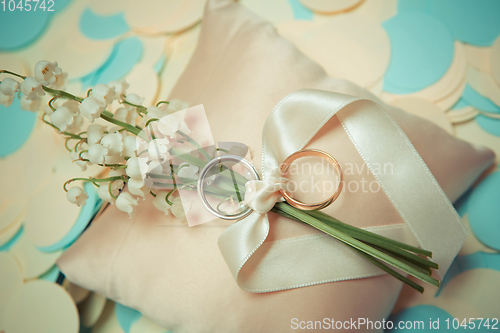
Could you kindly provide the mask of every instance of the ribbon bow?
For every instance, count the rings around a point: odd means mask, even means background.
[[[373,276],[383,274],[381,270],[354,253],[349,247],[324,234],[304,236],[281,241],[264,243],[269,233],[268,212],[280,197],[279,190],[285,181],[277,175],[279,164],[293,153],[303,149],[328,120],[337,114],[346,132],[405,223],[396,225],[365,229],[403,241],[406,231],[410,229],[418,245],[435,253],[433,260],[439,264],[438,275],[443,276],[464,242],[467,232],[454,208],[421,158],[398,124],[375,102],[342,94],[317,90],[299,90],[285,97],[270,114],[263,128],[262,181],[252,181],[247,185],[248,203],[254,212],[226,229],[219,238],[218,243],[220,250],[229,268],[240,287],[245,290],[258,293],[282,290],[329,282]],[[387,175],[374,172],[373,165],[391,163],[396,166],[393,174]],[[345,107],[357,102],[357,107]]]
[[[264,180],[250,180],[245,185],[246,189],[245,196],[245,204],[255,212],[261,214],[265,214],[271,210],[277,201],[278,202],[282,197],[280,191],[285,189],[285,184],[287,183],[288,179],[282,176],[279,169],[277,167],[271,171],[269,176]]]

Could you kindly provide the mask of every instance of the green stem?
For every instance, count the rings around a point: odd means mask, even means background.
[[[141,112],[145,112],[143,111],[148,109],[147,108],[141,105],[136,104],[129,102],[126,99],[121,103],[135,107],[139,110],[137,111],[141,110]]]
[[[169,101],[159,101],[156,105],[157,107],[162,104],[169,104]]]
[[[56,109],[52,104],[59,98],[61,97],[57,95],[58,96],[55,96],[51,99],[49,100],[48,105],[51,109],[53,112],[57,110]]]
[[[188,142],[192,144],[193,146],[197,147],[198,151],[207,159],[207,161],[211,160],[211,158],[209,154],[193,139],[188,135],[179,130],[177,133],[186,138]]]
[[[115,200],[118,198],[112,193],[112,191],[111,187],[114,181],[110,181],[108,185],[108,191],[111,197]]]
[[[398,269],[434,286],[439,287],[439,281],[426,274],[419,271],[407,264],[384,253],[372,247],[368,246],[364,243],[344,233],[337,230],[329,225],[322,222],[316,219],[302,211],[283,203],[278,203],[274,206],[278,211],[282,211],[301,220],[303,222],[317,229],[326,233],[340,241],[354,248],[364,252],[373,257],[393,266]]]
[[[64,131],[65,132],[60,132],[60,129],[56,126],[44,119],[46,115],[47,114],[43,114],[42,117],[42,121],[47,124],[54,128],[55,129],[59,132],[71,138],[72,139],[78,140],[82,140],[85,138],[83,138],[78,135]]]
[[[141,130],[137,129],[136,127],[113,118],[113,117],[108,115],[103,112],[100,117],[109,122],[122,127],[129,132],[139,137]]]
[[[87,178],[73,178],[67,181],[63,184],[63,188],[66,192],[68,191],[66,187],[69,184],[74,181],[75,181],[79,180],[92,182],[94,185],[99,186],[97,183],[102,182],[106,182],[111,181],[120,180],[126,181],[126,180],[125,176],[112,176],[114,177],[102,178],[100,179],[91,177]]]
[[[424,288],[413,281],[402,275],[388,266],[382,262],[376,259],[370,255],[358,249],[354,249],[367,260],[387,273],[399,280],[408,285],[422,294],[424,292]],[[277,209],[273,209],[273,212],[294,220],[301,222],[300,220],[295,217]]]
[[[423,255],[428,257],[432,257],[432,252],[397,241],[380,235],[377,235],[371,232],[353,226],[342,222],[320,211],[311,210],[313,211],[307,211],[306,213],[315,218],[321,220],[342,231],[350,234],[354,238],[371,243],[375,245],[380,245],[380,243],[376,241],[379,240],[385,245],[390,245],[396,247],[415,253]],[[433,268],[438,268],[437,266]]]
[[[55,96],[59,95],[57,96],[63,97],[69,99],[76,100],[74,101],[82,102],[83,100],[83,98],[79,97],[65,91],[61,90],[54,89],[47,87],[49,86],[43,86],[42,84],[42,88],[47,92],[50,93]]]
[[[21,75],[14,72],[12,72],[8,70],[0,70],[0,74],[3,73],[4,73],[16,76],[17,77],[22,78],[23,80],[27,77],[22,75]]]

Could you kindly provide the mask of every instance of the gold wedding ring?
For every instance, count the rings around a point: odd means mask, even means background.
[[[316,203],[310,204],[299,201],[293,198],[283,189],[280,190],[282,196],[291,206],[303,210],[317,210],[325,208],[335,201],[339,196],[343,187],[343,174],[339,163],[334,157],[324,151],[313,149],[307,149],[305,150],[297,151],[286,158],[284,162],[280,166],[280,170],[282,174],[286,174],[292,162],[300,158],[307,157],[319,157],[327,161],[334,167],[339,176],[339,183],[335,192],[326,200]]]

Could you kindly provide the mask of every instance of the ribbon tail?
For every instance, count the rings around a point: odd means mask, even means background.
[[[269,222],[267,214],[259,214],[254,211],[251,215],[227,228],[221,235],[218,240],[218,246],[233,276],[241,288],[244,289],[240,284],[239,274],[242,268],[247,261],[264,242],[269,234]]]

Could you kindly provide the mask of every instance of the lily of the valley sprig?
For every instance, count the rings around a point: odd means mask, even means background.
[[[67,73],[63,72],[56,62],[39,61],[34,68],[34,76],[25,76],[6,70],[0,71],[18,78],[21,82],[7,76],[0,83],[0,103],[9,108],[15,98],[19,98],[21,109],[34,112],[42,111],[42,120],[63,135],[71,159],[85,171],[89,165],[98,165],[110,170],[106,178],[72,178],[63,185],[69,201],[79,206],[85,205],[88,195],[78,186],[67,187],[74,181],[89,181],[98,187],[97,193],[102,200],[112,203],[116,203],[116,207],[132,216],[139,201],[139,197],[143,198],[147,195],[154,195],[153,205],[166,214],[171,213],[181,219],[185,216],[182,205],[178,197],[166,198],[173,194],[173,189],[156,193],[147,188],[144,182],[144,174],[155,166],[148,164],[147,160],[137,155],[137,136],[141,134],[141,125],[145,126],[153,120],[158,120],[165,116],[188,107],[187,103],[177,100],[163,101],[154,106],[146,107],[141,105],[144,99],[135,94],[127,94],[128,84],[124,81],[113,81],[107,84],[99,84],[90,89],[85,97],[76,96],[66,91]],[[160,124],[159,128],[168,137],[173,138],[176,131],[181,128],[188,131],[180,113],[175,124]],[[156,140],[150,143],[151,156],[160,147],[170,148],[168,140]],[[45,104],[41,102],[51,96]],[[114,112],[107,111],[114,107]],[[123,190],[126,183],[127,189]]]
[[[28,77],[5,70],[0,71],[21,79],[21,83],[7,76],[0,83],[0,104],[10,107],[15,97],[19,98],[22,109],[35,112],[42,108],[42,98],[47,99],[40,118],[65,138],[65,145],[73,162],[80,166],[83,172],[90,165],[98,165],[109,170],[104,178],[73,178],[64,183],[63,187],[70,202],[79,206],[85,205],[88,196],[80,186],[67,187],[74,181],[87,181],[95,185],[100,198],[115,205],[120,210],[132,216],[140,199],[148,195],[154,196],[153,205],[166,215],[171,213],[180,220],[184,219],[189,203],[181,200],[176,191],[180,189],[196,190],[197,173],[210,160],[210,156],[200,144],[200,139],[190,129],[186,123],[184,110],[188,107],[187,103],[178,100],[162,101],[153,106],[146,107],[142,105],[144,99],[137,95],[127,93],[128,84],[124,81],[114,81],[107,84],[99,84],[88,91],[86,96],[79,97],[65,91],[67,76],[56,62],[40,61],[35,65],[34,76]],[[432,269],[437,269],[438,265],[429,259],[433,254],[429,251],[411,246],[344,223],[319,211],[302,211],[283,202],[277,202],[273,208],[273,212],[316,228],[350,247],[379,268],[418,291],[423,292],[424,288],[401,273],[407,273],[422,281],[438,287],[440,282],[432,276]],[[208,192],[213,196],[222,200],[220,204],[240,205],[242,201],[238,188],[245,188],[245,178],[236,173],[226,179],[222,173],[206,179]],[[196,150],[195,154],[186,154],[181,144],[185,144]],[[239,196],[233,197],[233,186]]]

